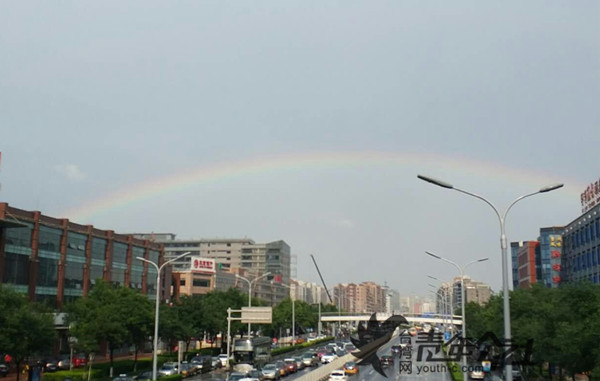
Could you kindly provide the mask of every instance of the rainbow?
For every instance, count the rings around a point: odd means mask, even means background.
[[[518,168],[512,168],[478,160],[433,154],[368,151],[350,151],[348,152],[314,152],[295,154],[270,155],[235,161],[217,163],[186,170],[127,186],[102,197],[65,211],[61,214],[74,221],[88,220],[94,216],[114,210],[164,194],[174,192],[199,184],[226,180],[237,177],[242,177],[278,171],[289,172],[310,169],[345,168],[389,165],[421,170],[430,168],[436,171],[454,171],[463,170],[470,174],[485,177],[505,177],[512,181],[531,185],[535,189],[548,184],[561,182],[566,184],[563,194],[568,193],[568,197],[577,197],[586,188],[581,182],[570,179],[560,179],[553,175],[533,172]],[[444,180],[453,181],[445,176]],[[435,176],[435,172],[426,174]]]

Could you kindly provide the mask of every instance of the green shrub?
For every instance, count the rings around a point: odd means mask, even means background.
[[[175,374],[173,375],[167,376],[163,376],[159,379],[162,381],[181,381],[183,377],[182,376],[181,374]]]
[[[278,348],[274,349],[271,351],[271,355],[274,356],[294,351],[299,349],[312,347],[320,344],[324,342],[328,342],[333,340],[335,338],[332,336],[328,337],[326,337],[322,339],[316,340],[310,342],[306,342],[292,346]]]
[[[63,381],[66,379],[70,379],[73,381],[87,381],[88,377],[88,373],[87,368],[81,368],[68,371],[60,371],[52,373],[42,373],[42,381]],[[102,377],[102,373],[101,370],[92,368],[91,375],[91,379],[98,379]]]

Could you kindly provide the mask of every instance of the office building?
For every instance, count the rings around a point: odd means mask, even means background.
[[[156,294],[156,268],[134,258],[142,257],[159,264],[164,261],[164,249],[162,245],[146,240],[138,239],[130,235],[118,234],[111,230],[100,230],[91,225],[80,225],[66,219],[47,216],[38,211],[26,211],[12,207],[5,203],[0,203],[0,274],[0,283],[28,295],[29,300],[46,303],[51,307],[61,310],[64,304],[86,295],[94,286],[98,279],[139,290],[153,300]],[[170,284],[170,270],[165,268],[161,296],[163,300],[170,298],[169,289],[163,284]]]
[[[583,214],[564,227],[562,245],[562,252],[558,252],[554,255],[562,255],[562,259],[560,271],[560,282],[577,282],[588,281],[595,284],[600,284],[600,204],[595,204]]]

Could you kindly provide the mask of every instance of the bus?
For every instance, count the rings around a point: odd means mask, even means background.
[[[233,350],[233,358],[236,365],[235,368],[245,368],[237,365],[246,365],[245,369],[249,366],[256,368],[260,368],[265,364],[271,361],[271,347],[272,339],[269,337],[255,337],[251,338],[234,339]]]

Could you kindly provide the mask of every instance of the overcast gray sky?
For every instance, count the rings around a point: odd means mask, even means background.
[[[599,178],[600,116],[600,3],[596,1],[513,1],[493,3],[477,1],[141,1],[2,2],[0,6],[0,199],[13,206],[120,232],[173,232],[180,238],[250,237],[259,242],[284,239],[297,257],[298,279],[319,281],[308,254],[314,253],[327,283],[373,281],[387,284],[404,294],[426,294],[429,274],[445,280],[457,275],[452,267],[423,254],[427,249],[460,263],[489,256],[491,261],[471,267],[468,274],[501,290],[499,224],[492,209],[479,200],[417,180],[417,173],[428,174],[485,197],[503,210],[513,199],[550,183],[565,182],[565,188],[525,200],[512,210],[507,221],[508,241],[537,240],[540,227],[567,224],[581,214],[579,195],[587,184]]]

